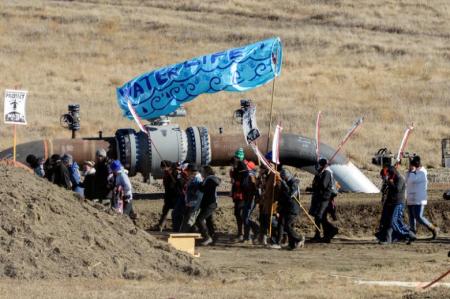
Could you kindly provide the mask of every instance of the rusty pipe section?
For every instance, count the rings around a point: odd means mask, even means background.
[[[62,139],[34,141],[17,146],[17,160],[25,164],[27,154],[33,154],[39,157],[47,158],[54,154],[70,153],[78,163],[95,159],[95,153],[98,148],[103,148],[107,151],[110,158],[119,159],[129,171],[130,177],[140,172],[145,179],[151,175],[156,178],[161,177],[160,160],[181,161],[187,160],[200,165],[227,166],[238,147],[244,148],[247,159],[256,161],[256,157],[250,147],[246,146],[244,139],[241,134],[231,135],[209,135],[207,128],[201,127],[191,127],[183,131],[176,125],[170,126],[147,126],[148,135],[142,132],[137,132],[132,129],[119,129],[114,137],[98,139]],[[315,141],[303,136],[292,134],[283,134],[280,141],[280,160],[282,164],[292,166],[315,174],[315,166],[317,159],[315,152]],[[370,193],[379,193],[378,188],[356,167],[343,154],[338,154],[330,166],[333,171],[342,191]],[[325,144],[321,144],[320,149],[321,156],[329,159],[336,150]],[[263,136],[258,139],[258,145],[262,152],[266,153],[267,136]],[[7,159],[12,157],[12,149],[8,149],[0,153],[0,159]]]
[[[26,165],[26,157],[30,154],[46,159],[55,154],[61,155],[65,153],[71,154],[73,156],[74,160],[80,163],[87,160],[95,161],[95,153],[98,148],[103,148],[108,151],[108,155],[114,156],[116,155],[115,150],[112,146],[114,142],[111,138],[104,139],[47,139],[20,144],[16,148],[16,160]],[[0,153],[0,159],[13,159],[13,149],[9,148]]]
[[[280,162],[283,164],[304,169],[310,172],[314,172],[314,168],[316,163],[315,142],[309,138],[293,134],[282,134],[280,141]],[[244,148],[245,156],[249,159],[254,161],[257,159],[251,148],[245,145],[244,139],[242,135],[211,135],[211,151],[212,155],[211,164],[217,166],[228,165],[230,160],[233,156],[236,149],[240,147]],[[330,159],[336,150],[325,144],[321,143],[320,150],[321,156]],[[262,152],[266,153],[268,135],[262,135],[257,141],[257,145]],[[339,152],[332,163],[335,164],[346,164],[349,160]],[[308,170],[311,166],[313,169]]]

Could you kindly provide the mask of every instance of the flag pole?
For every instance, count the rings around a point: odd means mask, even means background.
[[[270,113],[269,122],[268,136],[267,143],[266,152],[270,151],[269,150],[270,138],[272,126],[273,114],[274,95],[274,91],[275,85],[276,75],[273,80],[272,88],[271,101]]]

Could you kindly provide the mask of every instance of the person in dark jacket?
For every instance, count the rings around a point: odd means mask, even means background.
[[[322,241],[326,243],[332,242],[330,241],[338,232],[338,228],[331,223],[329,221],[327,217],[330,212],[330,202],[335,198],[334,189],[334,180],[332,171],[328,166],[328,160],[322,157],[318,162],[318,169],[313,181],[312,188],[313,190],[309,214],[315,217],[315,222],[318,227],[322,226],[324,235],[321,239],[320,232],[316,229],[315,235],[312,240],[315,241]]]
[[[209,166],[204,166],[202,169],[202,175],[204,178],[201,188],[203,195],[200,206],[200,212],[197,218],[196,223],[199,230],[203,237],[202,245],[206,246],[213,243],[215,238],[215,231],[213,218],[214,212],[217,207],[217,187],[221,184],[221,179],[215,175],[213,169]]]
[[[298,235],[294,228],[294,223],[300,212],[300,207],[297,201],[299,194],[299,188],[300,181],[291,174],[287,169],[283,168],[280,172],[280,179],[278,182],[280,189],[278,200],[278,211],[279,215],[278,224],[278,232],[276,241],[272,248],[280,248],[280,244],[284,231],[288,234],[288,249],[292,250],[298,247],[303,247],[305,240],[304,236]]]
[[[380,242],[380,244],[389,244],[396,240],[406,240],[409,242],[416,240],[415,234],[403,223],[403,213],[405,202],[405,196],[406,186],[404,177],[398,172],[399,163],[396,163],[394,167],[389,167],[388,171],[386,204],[390,206],[390,210],[392,211],[390,219],[390,226],[386,230],[386,238],[384,242]]]
[[[198,215],[200,211],[200,207],[203,195],[201,189],[202,181],[202,177],[196,164],[190,163],[187,168],[188,180],[186,186],[186,193],[185,202],[186,208],[185,213],[183,216],[183,220],[180,231],[186,233],[191,232],[192,228],[196,221]]]
[[[84,197],[87,199],[92,200],[96,198],[95,189],[95,173],[96,171],[94,167],[94,162],[92,161],[85,161],[83,164],[83,173],[84,179],[81,185],[84,189]]]
[[[162,160],[160,166],[163,172],[163,184],[165,192],[164,193],[164,204],[162,209],[162,213],[158,225],[159,231],[163,231],[167,218],[168,214],[171,209],[174,209],[177,199],[179,193],[178,188],[179,188],[179,184],[177,180],[178,177],[177,164],[171,162],[167,160]]]
[[[187,169],[188,163],[181,163],[180,165],[176,165],[178,174],[176,179],[178,187],[177,190],[176,202],[173,210],[172,211],[172,228],[174,232],[180,232],[181,227],[186,208],[185,195],[186,197],[186,184],[188,180],[186,168]]]
[[[35,156],[30,154],[26,157],[26,161],[33,170],[35,175],[36,175],[43,178],[45,175],[43,159],[42,158],[38,158]]]
[[[105,150],[101,148],[96,151],[95,171],[95,197],[101,200],[106,199],[111,189],[109,186],[108,179],[111,173],[109,166],[109,162],[107,156],[107,154]]]
[[[55,184],[66,189],[70,190],[72,189],[72,185],[69,172],[66,166],[62,163],[61,158],[59,155],[56,154],[51,156],[50,161],[50,165],[51,171],[49,172],[51,176],[50,181]]]
[[[232,161],[232,168],[230,171],[230,176],[232,184],[232,190],[231,195],[234,205],[234,215],[236,220],[237,228],[236,241],[243,241],[244,239],[243,233],[244,211],[245,202],[244,201],[244,193],[242,187],[243,180],[248,174],[248,170],[245,162],[236,157],[234,157]]]
[[[380,223],[377,231],[375,235],[379,242],[386,242],[386,237],[387,231],[390,227],[391,221],[391,216],[393,212],[393,206],[389,204],[387,200],[388,192],[388,171],[390,166],[391,160],[383,160],[383,166],[380,172],[380,177],[382,181],[382,186],[380,191],[382,195],[381,197],[382,211],[380,219]]]

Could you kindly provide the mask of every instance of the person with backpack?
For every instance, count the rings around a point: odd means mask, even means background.
[[[318,162],[318,166],[317,173],[313,180],[312,189],[313,191],[311,201],[311,205],[309,213],[310,215],[314,216],[316,225],[320,228],[322,225],[323,233],[323,238],[321,238],[320,231],[316,229],[315,235],[312,240],[315,241],[321,241],[326,243],[330,243],[332,238],[338,233],[338,228],[333,225],[328,219],[328,214],[333,215],[333,201],[337,194],[334,178],[331,170],[328,165],[328,160],[322,157]]]
[[[62,157],[62,162],[67,169],[68,169],[72,187],[72,190],[77,193],[82,197],[84,197],[84,191],[81,185],[81,177],[78,164],[74,161],[73,162],[73,157],[69,154],[64,154]]]
[[[416,224],[417,222],[425,226],[432,234],[432,240],[436,239],[439,231],[439,228],[431,223],[424,215],[425,206],[427,205],[427,188],[428,184],[427,175],[427,171],[421,164],[420,156],[414,156],[410,161],[409,169],[406,175],[407,206],[408,206],[410,228],[412,232],[416,233],[417,229]]]
[[[200,206],[200,212],[198,216],[196,221],[196,225],[202,235],[203,239],[201,245],[205,246],[209,245],[213,243],[215,239],[215,230],[213,218],[214,213],[217,208],[217,187],[221,184],[221,179],[216,176],[214,170],[209,166],[203,166],[201,174],[204,179],[201,188],[203,195]]]

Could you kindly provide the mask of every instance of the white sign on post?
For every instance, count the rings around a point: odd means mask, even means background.
[[[25,125],[27,124],[26,117],[26,113],[25,109],[26,103],[27,91],[19,90],[9,90],[5,90],[4,111],[4,122],[8,124],[14,124]]]

